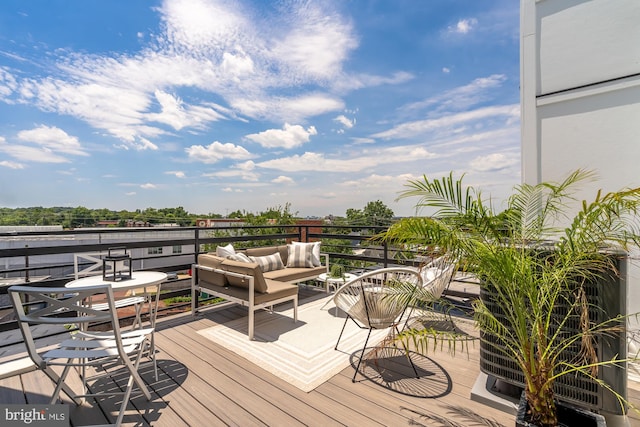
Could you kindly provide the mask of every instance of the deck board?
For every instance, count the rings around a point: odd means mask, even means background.
[[[358,375],[356,383],[352,383],[353,367],[349,366],[311,392],[306,393],[232,352],[197,334],[199,330],[245,316],[246,309],[234,306],[211,310],[195,317],[185,314],[161,320],[158,324],[156,338],[159,380],[155,380],[151,364],[147,361],[141,369],[142,377],[149,385],[153,400],[147,401],[142,395],[133,399],[125,416],[124,426],[210,426],[238,425],[259,427],[269,425],[375,426],[400,425],[443,425],[435,420],[441,418],[466,425],[466,420],[455,408],[464,408],[506,427],[514,424],[514,416],[470,400],[470,390],[479,372],[479,345],[471,346],[468,353],[460,350],[455,356],[437,351],[418,361],[422,377],[417,379],[407,376],[390,386],[404,388],[410,394],[404,394],[381,385],[379,380]],[[39,371],[0,380],[0,403],[46,403],[53,387],[49,379]],[[107,421],[100,409],[87,403],[83,406],[70,408],[72,425],[103,423]],[[100,406],[107,412],[116,410],[119,399],[100,401]],[[640,386],[629,388],[630,400],[640,400]],[[409,367],[400,362],[388,365],[390,370],[404,372]],[[301,301],[318,291],[303,287],[300,291]],[[640,417],[633,415],[630,419],[631,427],[640,427]]]

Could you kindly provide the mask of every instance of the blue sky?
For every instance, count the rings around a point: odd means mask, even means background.
[[[466,183],[477,185],[499,202],[513,185],[520,182],[519,1],[407,0],[266,1],[170,0],[158,1],[2,0],[0,10],[0,207],[75,206],[128,210],[182,206],[192,213],[224,213],[238,209],[256,212],[287,204],[302,216],[344,215],[347,208],[361,209],[370,201],[381,200],[398,215],[412,215],[414,200],[394,201],[408,179],[466,173]]]

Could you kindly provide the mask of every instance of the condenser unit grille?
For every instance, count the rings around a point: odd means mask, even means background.
[[[612,394],[598,385],[596,381],[581,373],[560,376],[555,383],[554,390],[556,398],[594,410],[604,410],[619,414],[623,411]],[[500,344],[496,337],[488,333],[481,332],[480,355],[480,367],[482,372],[519,387],[524,387],[524,377],[519,367],[499,349]],[[587,284],[585,290],[589,303],[602,309],[589,311],[590,320],[598,323],[604,321],[606,313],[611,317],[625,313],[620,292],[624,292],[620,280],[612,277],[611,280],[604,280]],[[597,337],[596,350],[599,360],[609,360],[618,354],[618,358],[624,358],[624,339],[620,336]],[[619,367],[599,367],[597,378],[604,381],[626,399],[626,372]],[[495,294],[490,285],[483,285],[480,292],[480,298],[497,319],[506,325],[505,315],[494,302]],[[563,353],[564,360],[575,360],[580,352],[580,344],[577,343]],[[568,329],[571,334],[579,332],[580,324],[577,316],[568,322]],[[568,304],[557,308],[553,315],[554,319],[562,319],[569,309]]]

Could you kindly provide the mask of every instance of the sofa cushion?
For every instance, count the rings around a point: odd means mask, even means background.
[[[293,283],[312,279],[323,273],[326,273],[326,267],[320,266],[321,267],[303,268],[288,267],[280,270],[269,271],[263,274],[266,279],[276,280],[282,282],[289,282]]]
[[[263,273],[275,270],[283,269],[284,265],[281,258],[279,253],[277,252],[271,255],[261,256],[249,256],[250,262],[254,262],[259,265]]]
[[[252,262],[248,263],[226,259],[221,264],[221,268],[228,271],[249,276],[253,276],[254,280],[254,286],[255,292],[264,293],[267,291],[267,286],[260,267],[257,263]],[[228,283],[233,286],[245,288],[249,288],[249,280],[247,279],[240,278],[227,275]]]
[[[198,272],[198,276],[199,280],[210,283],[217,286],[227,286],[228,284],[226,277],[224,274],[208,271],[200,269]],[[220,269],[223,261],[225,261],[225,258],[217,256],[213,254],[200,254],[198,257],[198,264],[204,266],[217,269]]]
[[[248,248],[243,251],[249,256],[264,256],[271,255],[277,252],[281,254],[280,255],[284,265],[287,265],[288,247],[287,245],[278,245],[280,246],[275,246],[252,248]]]
[[[288,245],[288,256],[287,267],[305,267],[309,268],[314,267],[313,260],[313,247],[309,245],[292,245]]]
[[[313,250],[312,252],[313,256],[312,261],[314,266],[319,266],[321,265],[320,254],[320,248],[321,242],[310,242],[312,243],[295,242],[295,241],[290,244],[297,245],[308,245],[312,246]]]
[[[298,294],[298,286],[287,283],[274,281],[267,279],[265,283],[267,284],[267,291],[263,293],[254,293],[254,304],[262,304],[282,298]],[[239,287],[229,287],[224,289],[224,295],[227,295],[248,301],[249,297],[248,293],[248,289]]]
[[[226,258],[230,256],[235,254],[236,252],[232,244],[229,244],[225,246],[220,246],[216,247],[216,255],[223,258]]]

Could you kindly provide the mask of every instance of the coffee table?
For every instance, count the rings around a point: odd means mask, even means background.
[[[357,275],[350,273],[344,273],[344,277],[332,277],[327,273],[323,273],[318,276],[317,280],[325,283],[326,287],[326,292],[329,293],[329,288],[331,287],[335,290],[344,284],[358,277]]]

